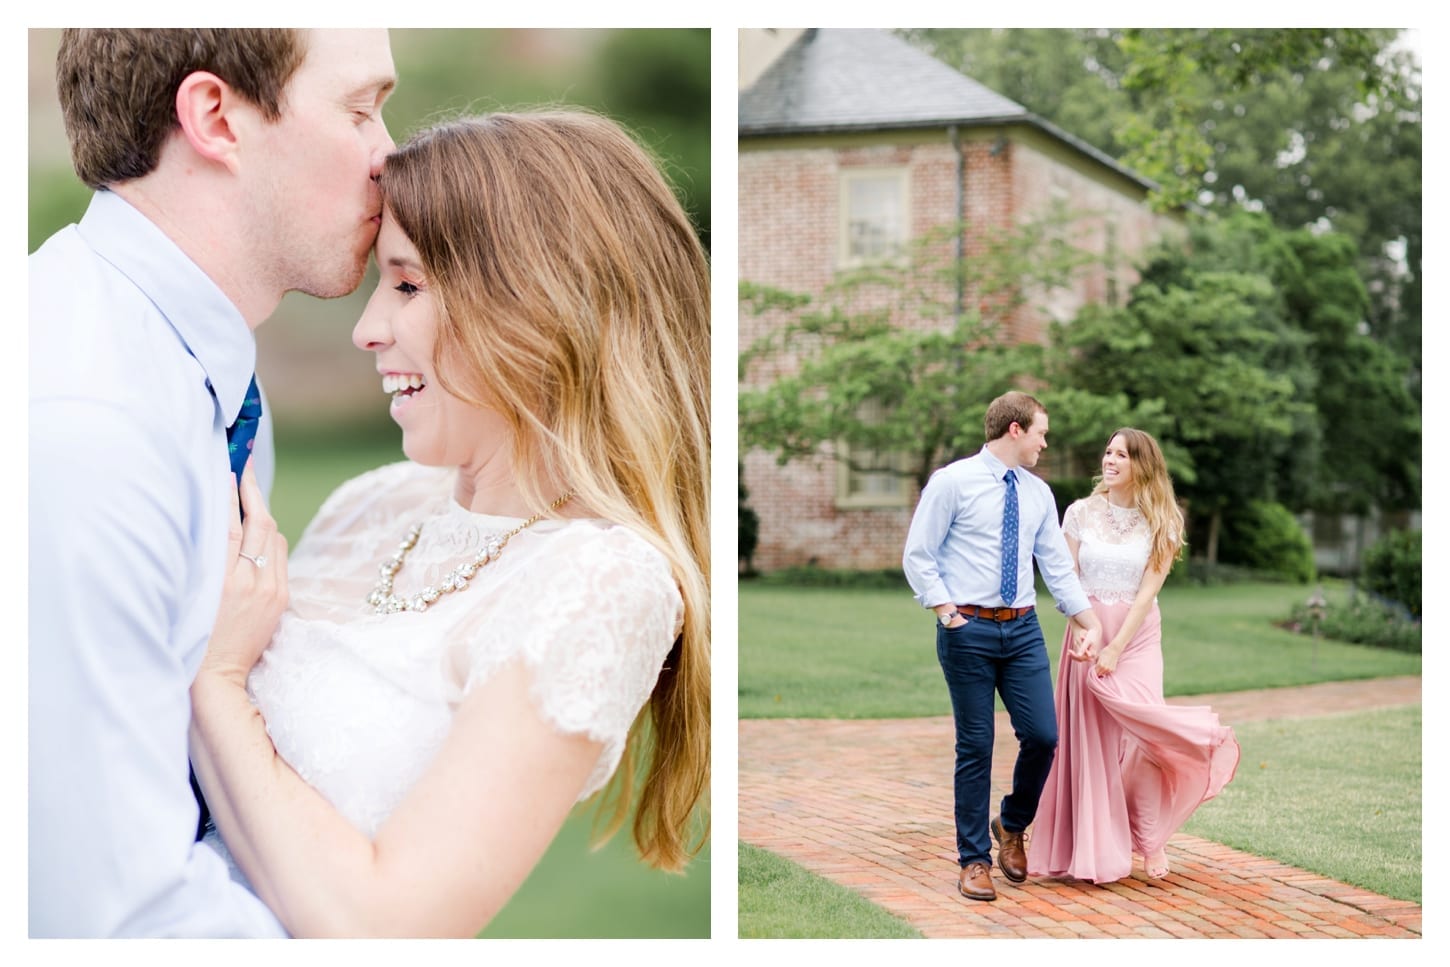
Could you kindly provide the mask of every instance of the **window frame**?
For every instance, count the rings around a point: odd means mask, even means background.
[[[839,213],[837,237],[837,252],[839,264],[843,269],[891,262],[905,257],[911,234],[911,201],[909,168],[901,165],[875,165],[844,168],[839,171]],[[852,219],[851,188],[854,183],[873,180],[894,181],[901,214],[898,237],[889,241],[888,246],[892,249],[889,253],[869,256],[853,254],[851,232]]]

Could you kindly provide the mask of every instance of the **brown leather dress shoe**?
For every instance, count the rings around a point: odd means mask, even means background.
[[[991,878],[989,865],[981,862],[972,862],[962,869],[959,880],[959,890],[963,896],[976,900],[990,901],[995,900],[997,895]]]
[[[1001,823],[1000,816],[995,816],[991,822],[991,831],[998,844],[998,864],[1006,877],[1013,882],[1020,883],[1025,881],[1027,874],[1027,861],[1022,831],[1014,832],[1006,830]]]

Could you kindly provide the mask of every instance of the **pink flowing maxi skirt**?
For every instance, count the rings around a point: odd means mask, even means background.
[[[1156,602],[1110,675],[1098,677],[1093,662],[1072,661],[1065,639],[1056,690],[1059,745],[1039,806],[1028,847],[1029,875],[1077,878],[1099,883],[1116,881],[1132,874],[1132,853],[1148,856],[1160,850],[1199,805],[1218,794],[1234,775],[1241,754],[1231,728],[1222,725],[1209,706],[1169,706],[1164,701],[1162,687],[1161,617]],[[1132,602],[1106,604],[1093,599],[1092,606],[1104,628],[1104,642],[1111,641],[1125,620]]]

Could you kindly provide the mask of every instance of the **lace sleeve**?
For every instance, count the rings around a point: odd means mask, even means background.
[[[1080,518],[1082,501],[1074,501],[1068,508],[1065,513],[1062,525],[1062,530],[1065,536],[1077,541],[1081,541],[1081,523]]]
[[[481,634],[470,647],[465,693],[484,680],[505,660],[516,655],[524,658],[532,678],[531,696],[542,717],[562,733],[585,735],[605,747],[581,799],[602,786],[612,774],[622,754],[628,730],[649,697],[680,627],[684,607],[666,560],[657,550],[623,528],[577,528],[551,537],[552,546],[519,573],[518,622],[511,628],[513,641],[502,648],[492,634]]]

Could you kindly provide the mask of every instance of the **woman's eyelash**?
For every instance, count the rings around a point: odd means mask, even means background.
[[[419,290],[419,287],[409,282],[403,281],[393,288],[398,291],[406,295],[416,294]]]

